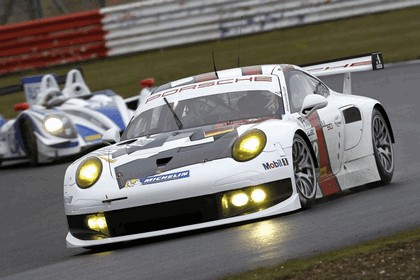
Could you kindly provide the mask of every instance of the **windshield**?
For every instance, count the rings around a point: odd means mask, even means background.
[[[282,102],[280,97],[270,91],[262,90],[254,90],[250,91],[242,91],[221,93],[214,95],[210,95],[173,102],[168,98],[168,103],[150,109],[141,113],[130,122],[122,137],[122,140],[165,132],[209,125],[221,123],[231,123],[238,120],[245,120],[259,118],[280,118],[284,111]]]

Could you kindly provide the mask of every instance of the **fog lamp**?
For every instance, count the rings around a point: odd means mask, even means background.
[[[240,193],[233,194],[231,198],[231,202],[234,206],[239,207],[241,207],[247,204],[249,200],[249,198],[247,194],[243,192],[238,192]]]
[[[267,196],[265,191],[261,189],[257,188],[258,189],[254,189],[251,193],[251,198],[254,202],[258,203],[262,202],[266,199],[266,195]]]
[[[89,229],[96,231],[101,232],[105,234],[109,234],[108,229],[108,228],[105,216],[103,213],[99,213],[99,214],[90,215],[86,217],[86,224]]]

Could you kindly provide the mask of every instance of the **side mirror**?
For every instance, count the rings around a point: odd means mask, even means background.
[[[308,115],[315,111],[316,110],[326,107],[328,103],[328,101],[324,96],[313,94],[306,96],[303,102],[301,113],[304,115]]]
[[[111,128],[104,133],[102,137],[102,141],[108,144],[112,144],[116,143],[120,141],[120,133],[119,129],[114,127],[115,128]]]

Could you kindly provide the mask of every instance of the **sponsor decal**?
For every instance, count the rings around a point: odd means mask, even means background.
[[[140,180],[141,179],[130,179],[132,180],[127,180],[125,184],[124,188],[128,188],[135,187],[143,185],[142,184]]]
[[[85,141],[94,141],[100,139],[101,139],[102,135],[100,134],[92,134],[94,135],[89,135],[84,137]]]
[[[382,61],[382,57],[381,53],[376,53],[372,55],[372,65],[374,70],[376,70],[384,68]]]
[[[328,130],[332,130],[333,128],[333,127],[332,123],[328,123],[330,124],[325,124],[321,127],[325,128],[324,127]]]
[[[271,162],[267,162],[262,164],[265,170],[268,170],[278,168],[289,165],[287,158],[283,158]]]
[[[311,128],[307,131],[307,135],[309,138],[315,135],[315,128]]]
[[[175,94],[191,90],[216,86],[228,84],[235,84],[247,82],[253,82],[251,83],[260,82],[272,82],[272,77],[268,76],[251,76],[249,77],[244,77],[232,78],[220,80],[208,81],[201,83],[175,88],[159,93],[154,94],[146,100],[145,104],[158,98],[164,97]]]
[[[107,156],[102,155],[98,157],[105,161],[110,163],[114,163],[118,160],[114,159],[113,159]]]
[[[150,177],[135,179],[127,180],[125,185],[124,188],[134,187],[139,186],[151,184],[164,182],[176,180],[180,179],[184,179],[190,177],[190,172],[191,171],[187,170],[186,171],[182,171],[163,175],[149,176]]]

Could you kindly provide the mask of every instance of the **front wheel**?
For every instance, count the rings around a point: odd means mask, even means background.
[[[297,134],[294,138],[293,142],[292,151],[294,174],[296,187],[298,192],[302,208],[306,209],[311,207],[315,199],[316,193],[317,184],[315,168],[315,162],[309,147],[301,136]]]
[[[372,115],[372,137],[373,149],[376,163],[379,174],[381,179],[380,181],[384,184],[389,184],[393,176],[394,170],[394,156],[393,145],[389,126],[382,115],[378,110],[374,109]]]
[[[24,119],[21,124],[20,128],[25,151],[29,160],[29,161],[32,166],[36,166],[38,162],[38,157],[37,140],[35,135],[33,131],[31,123],[29,119]]]

